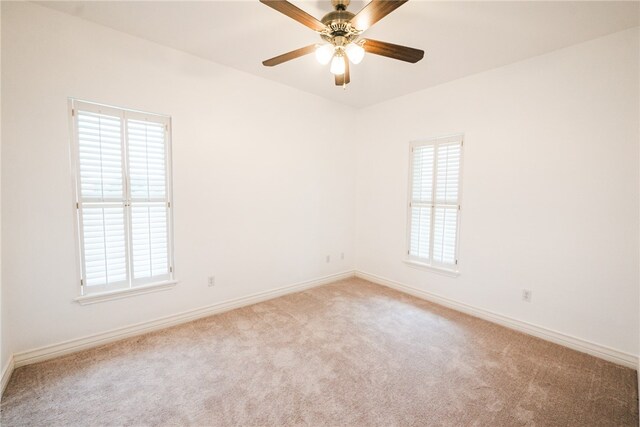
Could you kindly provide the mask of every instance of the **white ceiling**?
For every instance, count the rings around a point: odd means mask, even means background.
[[[40,4],[152,41],[184,51],[252,74],[283,83],[332,100],[357,107],[362,107],[469,75],[511,63],[604,35],[639,25],[640,3],[607,1],[557,2],[410,1],[385,18],[364,34],[368,37],[426,50],[425,58],[416,65],[368,54],[360,65],[351,67],[351,82],[345,90],[335,86],[327,66],[319,65],[312,54],[275,67],[263,67],[260,61],[321,40],[313,31],[256,1],[47,1]],[[292,2],[318,18],[331,10],[330,0],[298,1]],[[364,1],[353,0],[348,10],[356,11],[365,5]]]

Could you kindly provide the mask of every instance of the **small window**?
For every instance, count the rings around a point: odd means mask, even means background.
[[[76,183],[76,202],[81,274],[81,294],[127,289],[142,285],[171,281],[173,274],[172,262],[170,117],[117,108],[75,100],[71,100],[71,109],[73,154]]]
[[[460,182],[463,139],[461,135],[437,138],[412,143],[410,154],[410,181],[408,225],[408,250],[409,260],[421,264],[448,270],[457,270],[457,263],[460,205]]]

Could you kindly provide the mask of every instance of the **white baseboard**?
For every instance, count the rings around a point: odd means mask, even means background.
[[[14,354],[3,369],[1,387],[3,392],[9,380],[14,368],[50,359],[138,335],[173,326],[219,313],[250,305],[325,284],[355,276],[453,309],[561,345],[634,369],[638,369],[638,357],[633,355],[591,342],[475,307],[391,280],[375,275],[359,271],[347,271],[315,279],[218,303],[172,315],[96,334]]]
[[[354,276],[354,270],[338,273],[311,280],[222,302],[149,321],[144,322],[64,342],[14,354],[13,361],[15,368],[87,349],[130,337],[173,326],[215,314],[254,304],[289,294]]]
[[[356,270],[356,277],[406,293],[428,301],[433,302],[476,317],[558,344],[632,369],[638,369],[638,357],[634,355],[623,352],[601,345],[539,326],[502,315],[466,304],[382,277]]]
[[[5,365],[2,369],[1,375],[0,390],[0,398],[1,398],[8,384],[14,369],[14,358],[12,354],[9,359]]]

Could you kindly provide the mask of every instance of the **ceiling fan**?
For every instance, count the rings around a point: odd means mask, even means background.
[[[424,55],[424,51],[417,49],[365,38],[359,38],[362,33],[374,24],[409,0],[373,0],[356,14],[346,10],[351,0],[332,0],[332,4],[335,10],[325,15],[322,19],[318,20],[286,0],[259,0],[264,4],[316,31],[326,43],[321,45],[315,44],[297,49],[264,61],[263,66],[274,66],[305,55],[315,52],[316,59],[322,64],[327,64],[331,61],[330,72],[335,75],[335,85],[345,87],[350,81],[349,61],[355,64],[360,63],[366,52],[412,63],[420,61]]]

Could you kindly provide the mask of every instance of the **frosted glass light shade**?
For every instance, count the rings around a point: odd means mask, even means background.
[[[330,68],[330,72],[334,74],[335,75],[340,75],[344,74],[345,70],[344,56],[340,55],[334,55],[331,64]]]
[[[353,43],[349,43],[346,47],[345,51],[350,61],[354,64],[359,64],[364,57],[365,51],[360,45]]]
[[[315,51],[315,55],[317,60],[320,64],[324,65],[328,64],[333,56],[334,52],[334,46],[330,44],[325,44],[317,47]]]

